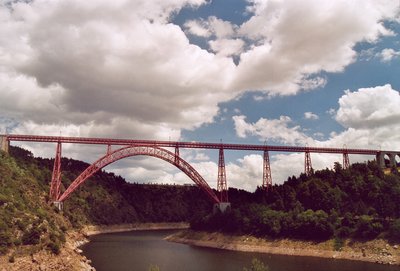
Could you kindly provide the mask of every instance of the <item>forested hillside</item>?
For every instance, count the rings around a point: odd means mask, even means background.
[[[395,241],[400,241],[400,176],[397,169],[388,174],[384,174],[374,161],[368,163],[353,164],[350,169],[343,169],[339,163],[335,164],[334,170],[328,169],[317,171],[311,176],[290,177],[283,185],[276,185],[266,193],[259,188],[254,194],[242,192],[239,198],[233,195],[239,192],[231,189],[229,195],[232,202],[232,211],[228,213],[209,215],[198,219],[192,222],[192,228],[196,229],[218,231],[241,234],[250,234],[258,236],[281,237],[315,240],[325,240],[334,237],[338,239],[347,238],[365,239],[386,238]]]
[[[48,196],[53,164],[53,160],[33,157],[32,153],[17,147],[10,147],[10,155],[0,152],[0,254],[5,253],[10,248],[28,244],[31,250],[47,248],[57,253],[61,245],[65,240],[64,234],[67,229],[80,227],[90,224],[114,224],[144,222],[174,222],[189,221],[194,214],[207,214],[212,209],[212,205],[205,194],[195,186],[155,185],[145,185],[128,183],[122,178],[111,173],[100,171],[87,181],[66,200],[63,211],[59,212],[49,201]],[[89,164],[66,158],[62,158],[62,190],[74,180]]]
[[[10,147],[10,155],[0,152],[0,254],[4,254],[11,248],[22,253],[46,248],[58,254],[61,245],[65,240],[65,233],[68,229],[77,228],[90,224],[115,224],[141,222],[170,222],[191,221],[192,229],[226,232],[232,234],[251,234],[257,236],[279,238],[284,237],[301,239],[322,240],[332,238],[339,240],[346,238],[371,239],[378,237],[400,242],[400,177],[397,170],[385,175],[375,162],[364,164],[353,164],[350,169],[343,170],[338,162],[333,169],[317,171],[311,176],[290,177],[283,185],[276,185],[267,192],[258,189],[253,193],[233,188],[229,189],[229,198],[232,204],[232,210],[223,214],[219,213],[211,214],[212,204],[207,197],[197,186],[148,185],[127,183],[124,179],[112,173],[100,171],[87,181],[67,199],[62,213],[49,202],[48,194],[53,164],[53,160],[33,157],[32,153],[17,147]],[[62,158],[62,181],[64,189],[87,167],[87,163],[70,159]]]

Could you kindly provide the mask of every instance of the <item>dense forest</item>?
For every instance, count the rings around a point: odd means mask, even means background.
[[[198,218],[191,223],[192,228],[199,230],[219,231],[238,234],[250,234],[258,236],[274,238],[288,238],[305,239],[318,241],[333,238],[339,241],[345,238],[352,238],[362,240],[378,238],[384,238],[394,241],[400,241],[400,174],[395,168],[385,174],[377,165],[375,161],[371,162],[354,164],[348,169],[343,169],[340,164],[336,163],[333,170],[326,169],[317,171],[310,176],[303,175],[290,177],[283,185],[276,185],[267,192],[259,188],[253,193],[242,192],[240,197],[237,197],[238,191],[234,189],[229,191],[229,196],[232,203],[232,210],[223,214],[217,213]]]
[[[78,188],[64,204],[64,208],[61,212],[50,203],[48,196],[53,164],[53,159],[35,158],[30,152],[18,147],[10,147],[10,155],[0,151],[0,255],[5,253],[11,248],[22,253],[43,249],[58,253],[65,240],[65,232],[73,228],[77,229],[88,224],[113,224],[143,222],[190,222],[192,228],[196,230],[219,231],[231,234],[250,234],[263,237],[276,238],[283,237],[314,240],[322,240],[333,238],[339,242],[345,238],[370,239],[378,237],[400,242],[400,175],[395,169],[385,174],[373,161],[363,164],[354,164],[348,169],[343,169],[339,163],[335,164],[334,170],[320,170],[309,176],[304,175],[290,177],[283,185],[276,185],[267,192],[259,188],[253,192],[230,188],[229,196],[232,206],[231,210],[224,213],[212,212],[213,207],[207,196],[197,186],[161,185],[148,185],[126,182],[122,177],[101,170]],[[66,188],[89,164],[62,157],[62,189]]]

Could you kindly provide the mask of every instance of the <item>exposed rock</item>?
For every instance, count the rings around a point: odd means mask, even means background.
[[[188,230],[180,232],[167,237],[166,240],[174,242],[182,243],[191,245],[226,249],[231,250],[253,252],[267,253],[285,255],[307,256],[340,259],[347,259],[371,262],[383,264],[393,264],[400,265],[400,251],[389,246],[389,249],[386,249],[386,242],[379,239],[366,242],[361,242],[346,240],[342,250],[338,251],[334,251],[333,240],[318,243],[305,241],[282,239],[266,239],[244,236],[227,236],[220,233],[214,233],[196,232]]]
[[[90,264],[84,256],[77,252],[81,250],[75,245],[80,245],[87,242],[87,241],[82,234],[75,232],[68,232],[66,236],[66,244],[62,247],[59,255],[55,255],[48,251],[42,250],[31,255],[19,256],[15,256],[15,263],[8,263],[8,255],[0,257],[0,266],[2,267],[1,271],[18,271],[22,270],[33,271],[51,271],[55,270],[60,271],[91,271],[95,270]]]

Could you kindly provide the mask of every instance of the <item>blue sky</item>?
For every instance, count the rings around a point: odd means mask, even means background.
[[[195,141],[281,145],[311,145],[315,146],[400,149],[400,11],[399,2],[394,0],[341,1],[293,0],[174,0],[64,1],[36,0],[27,2],[2,0],[0,7],[0,132],[32,134]],[[144,157],[121,161],[106,168],[134,181],[180,183],[191,181],[170,165]],[[228,185],[251,190],[261,184],[262,158],[260,153],[226,152]],[[303,154],[270,153],[274,183],[281,183],[289,176],[303,172]],[[216,181],[218,156],[217,152],[181,150],[182,156],[194,166],[214,188]],[[63,149],[64,155],[90,162],[104,154],[103,148],[65,145]],[[340,156],[312,155],[314,168],[331,167],[335,161],[342,161]],[[53,157],[55,149],[52,145],[22,144],[39,156]],[[372,158],[355,156],[349,159],[354,162]]]

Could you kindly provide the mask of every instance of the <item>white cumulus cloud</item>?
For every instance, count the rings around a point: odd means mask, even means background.
[[[310,112],[305,112],[304,115],[305,119],[316,120],[320,119],[319,118],[319,116],[314,113]]]
[[[253,123],[247,123],[245,115],[238,115],[232,117],[234,122],[235,129],[238,136],[243,138],[249,135],[255,136],[259,137],[262,141],[267,141],[271,140],[290,145],[305,145],[309,143],[310,138],[305,135],[301,130],[300,126],[291,126],[292,121],[290,117],[286,116],[282,116],[278,119],[272,119],[260,118],[257,122]]]
[[[252,0],[253,7],[249,9],[254,15],[240,27],[239,34],[251,38],[257,42],[247,51],[242,53],[235,78],[235,84],[241,87],[264,90],[272,95],[281,94],[293,94],[299,91],[301,84],[310,74],[317,73],[322,70],[330,72],[339,72],[356,59],[356,53],[353,48],[356,43],[362,41],[374,42],[382,35],[393,35],[393,32],[384,27],[383,20],[396,17],[399,7],[397,1],[347,1],[343,0],[331,1],[308,0],[304,1],[291,0],[287,1],[273,0]]]
[[[390,48],[384,48],[379,55],[382,61],[385,62],[390,62],[392,59],[397,57],[400,56],[400,51],[395,51],[394,49]]]
[[[385,127],[394,125],[398,125],[400,116],[400,94],[389,85],[382,86],[371,88],[363,88],[353,92],[347,91],[339,100],[340,107],[337,112],[336,116],[336,120],[345,127],[360,128],[369,128],[374,129],[382,126]]]

